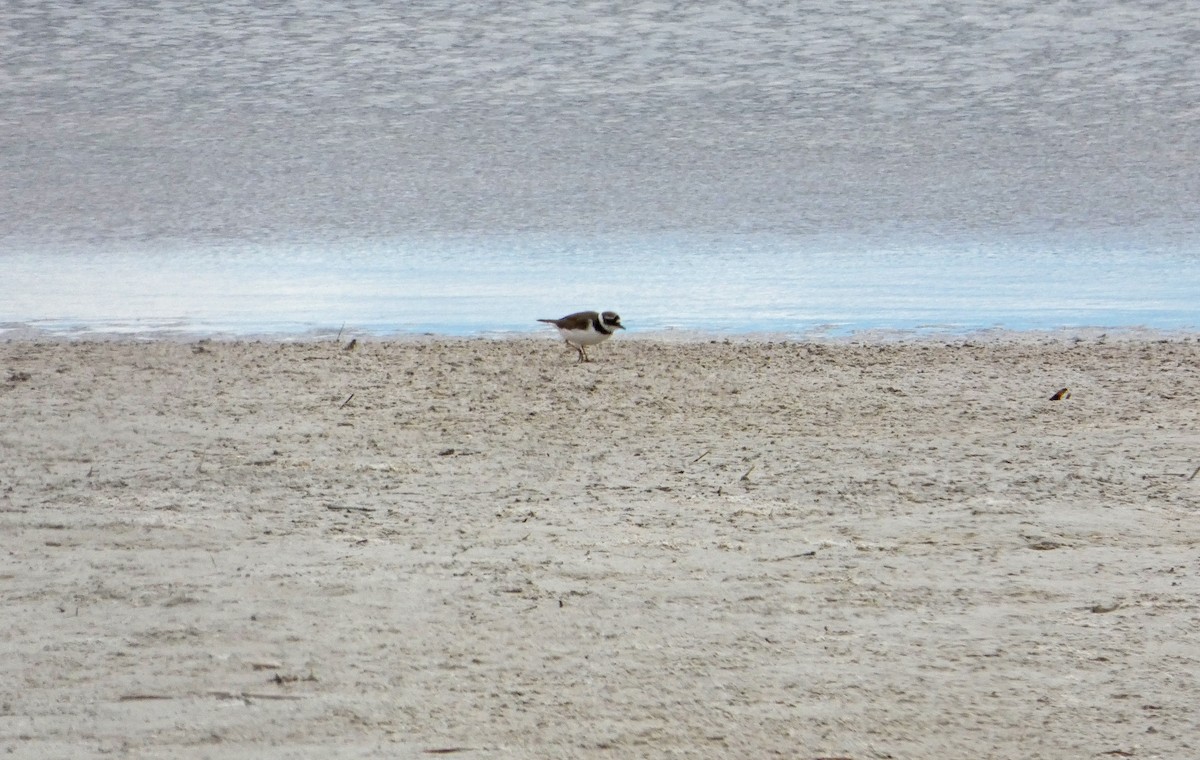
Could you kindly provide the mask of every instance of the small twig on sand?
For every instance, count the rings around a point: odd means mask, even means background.
[[[694,464],[702,459],[710,453],[711,453],[711,450],[707,450],[691,461],[691,464]]]
[[[372,508],[329,504],[325,507],[330,510],[339,511],[373,512],[376,509]]]
[[[252,692],[238,692],[214,690],[208,692],[209,695],[220,699],[241,699],[246,700],[253,699],[276,700],[299,700],[304,698],[308,695],[280,694],[275,694]]]
[[[353,398],[355,394],[351,393],[347,398],[339,407],[339,409],[344,408]]]
[[[810,558],[816,556],[816,550],[809,551],[780,557],[763,558],[757,561],[766,562],[780,562],[803,558]]]
[[[175,697],[170,695],[152,694],[127,694],[119,697],[118,701],[124,702],[125,701],[165,700],[174,699]]]
[[[344,329],[345,325],[344,323],[343,323],[338,332],[335,341],[336,342],[340,343],[340,339]]]
[[[1190,476],[1188,476],[1187,480],[1190,481],[1196,478],[1197,474],[1200,474],[1200,466],[1197,466],[1193,471]]]

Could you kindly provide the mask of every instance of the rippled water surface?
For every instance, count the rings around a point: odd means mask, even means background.
[[[349,324],[367,331],[429,330],[459,333],[526,328],[529,319],[583,306],[619,307],[632,325],[727,330],[907,329],[917,326],[1195,325],[1200,245],[1200,5],[1156,2],[710,2],[379,3],[375,2],[9,2],[0,21],[0,321],[50,326],[286,332]]]

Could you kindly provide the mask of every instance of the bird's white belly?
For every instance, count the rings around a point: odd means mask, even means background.
[[[597,344],[607,339],[610,335],[588,330],[569,330],[560,328],[558,332],[569,342],[576,345],[588,346]]]

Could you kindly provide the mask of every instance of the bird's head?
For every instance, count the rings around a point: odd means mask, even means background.
[[[621,323],[619,315],[615,312],[611,311],[606,311],[601,314],[601,322],[607,327],[611,329],[625,329]]]

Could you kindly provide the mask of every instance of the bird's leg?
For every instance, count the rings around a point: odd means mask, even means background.
[[[586,352],[586,348],[582,344],[578,346],[579,356],[579,363],[591,362]]]

